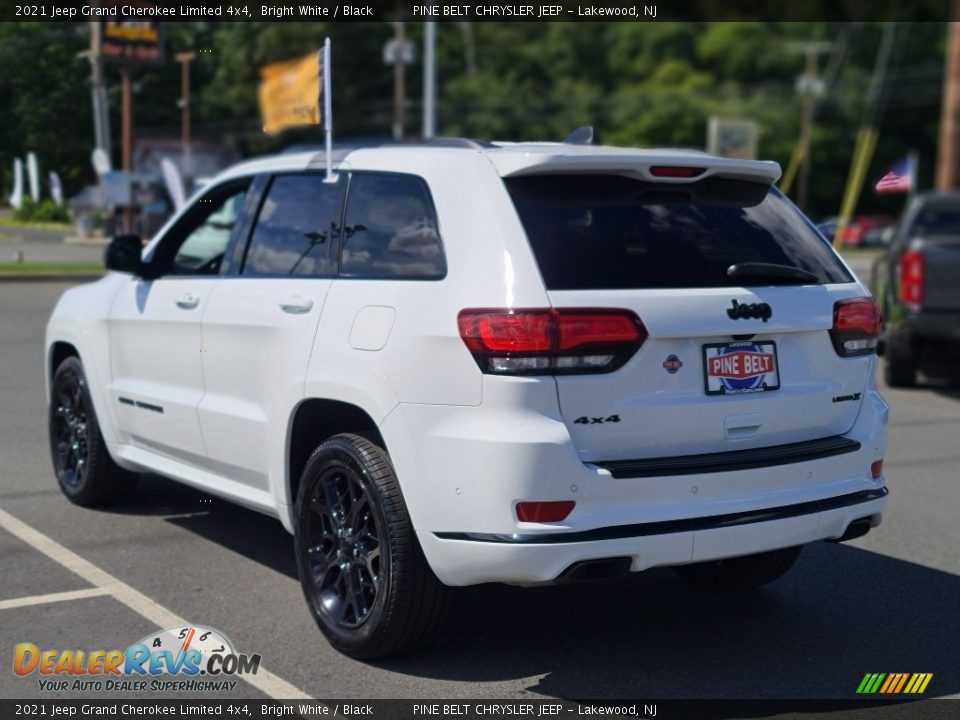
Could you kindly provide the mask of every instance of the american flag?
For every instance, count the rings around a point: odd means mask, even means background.
[[[912,159],[909,155],[898,160],[882,178],[875,184],[875,191],[879,194],[908,192],[912,189],[914,181],[914,171]]]

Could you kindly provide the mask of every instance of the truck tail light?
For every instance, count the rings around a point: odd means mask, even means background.
[[[845,357],[867,355],[875,351],[882,325],[882,314],[874,298],[862,297],[837,301],[834,305],[833,314],[833,326],[830,332],[831,340],[838,355]]]
[[[913,249],[903,253],[899,260],[900,298],[905,304],[916,307],[922,306],[925,275],[925,261],[923,253],[919,250]]]
[[[632,311],[619,309],[569,308],[565,309],[465,309],[458,314],[458,326],[461,337],[484,373],[506,375],[599,373],[612,371],[624,365],[642,345],[648,335],[640,319]]]
[[[562,521],[569,516],[575,506],[575,501],[523,501],[516,504],[517,519],[522,522],[537,522],[541,523]]]

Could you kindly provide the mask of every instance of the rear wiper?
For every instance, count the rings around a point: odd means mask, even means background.
[[[752,262],[732,264],[727,270],[728,278],[739,280],[772,281],[773,284],[817,284],[821,281],[816,275],[806,270],[791,266],[770,263]]]

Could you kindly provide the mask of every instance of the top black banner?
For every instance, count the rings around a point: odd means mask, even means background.
[[[101,3],[96,0],[0,0],[0,22],[53,20],[142,22],[175,21],[289,21],[293,22],[420,21],[598,22],[735,21],[941,22],[949,19],[949,0],[758,0],[681,0],[634,2],[584,1],[457,3],[432,1],[362,0],[303,0],[286,2],[274,0],[162,0],[156,3],[116,0]]]

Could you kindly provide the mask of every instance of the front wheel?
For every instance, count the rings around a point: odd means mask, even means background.
[[[344,434],[332,437],[318,447],[308,459],[300,481],[296,510],[295,555],[303,591],[314,619],[331,644],[342,653],[362,660],[413,650],[428,643],[440,628],[447,607],[448,589],[439,582],[428,565],[414,533],[389,456],[382,448],[360,435]]]
[[[793,566],[801,553],[802,546],[798,546],[741,557],[675,567],[675,572],[687,583],[699,588],[713,590],[741,590],[764,585],[773,582],[787,573]]]
[[[51,386],[48,425],[51,452],[55,473],[61,490],[70,501],[80,506],[93,506],[125,499],[134,492],[138,476],[119,467],[110,456],[100,431],[82,364],[77,357],[67,357],[56,370]]]

